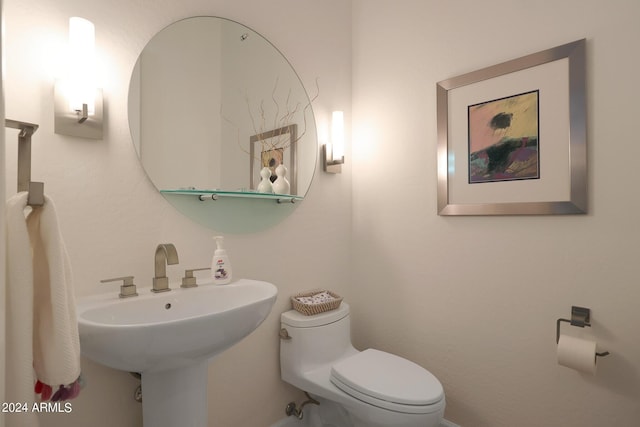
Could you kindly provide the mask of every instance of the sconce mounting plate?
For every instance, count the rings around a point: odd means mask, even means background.
[[[344,164],[344,158],[337,160],[333,160],[333,155],[331,146],[327,144],[322,146],[323,170],[328,173],[332,173],[334,174],[342,172],[342,164]]]
[[[57,81],[54,87],[54,132],[58,134],[85,138],[94,139],[103,139],[103,98],[102,89],[96,89],[95,102],[95,113],[82,120],[83,114],[71,110],[63,87],[63,83]]]

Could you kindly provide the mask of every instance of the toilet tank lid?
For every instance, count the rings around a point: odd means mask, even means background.
[[[345,317],[349,314],[349,305],[343,301],[337,309],[332,310],[314,315],[305,315],[297,311],[293,310],[288,311],[281,314],[281,322],[286,325],[293,327],[299,327],[303,328],[310,327],[315,327],[329,324],[337,321]]]

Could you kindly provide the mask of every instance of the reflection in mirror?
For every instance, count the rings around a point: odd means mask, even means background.
[[[288,170],[288,174],[285,178],[289,183],[289,191],[287,194],[297,195],[296,141],[298,140],[297,133],[297,125],[294,124],[251,136],[250,141],[251,145],[250,150],[251,173],[250,177],[251,189],[264,192],[261,188],[261,183],[267,179],[273,184],[277,184],[277,170],[279,165],[284,165]],[[261,174],[265,169],[269,170],[263,178]],[[271,188],[273,192],[280,193],[272,188]],[[261,182],[254,186],[259,181]]]
[[[317,147],[316,130],[310,100],[300,80],[286,58],[266,39],[247,27],[236,22],[216,17],[195,17],[182,20],[168,26],[151,39],[142,52],[133,71],[129,95],[129,119],[133,142],[145,171],[158,190],[181,211],[184,204],[191,206],[192,202],[176,201],[181,191],[211,192],[215,191],[252,196],[257,192],[262,167],[267,167],[273,175],[280,161],[287,169],[286,176],[290,184],[288,194],[298,200],[302,199],[310,186],[316,166]],[[190,210],[220,202],[198,203],[183,212],[200,222],[208,213],[191,214]],[[268,207],[285,212],[292,209],[281,209],[272,200]],[[220,224],[206,224],[224,231]]]

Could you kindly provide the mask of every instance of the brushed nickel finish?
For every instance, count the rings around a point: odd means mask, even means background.
[[[208,267],[205,267],[207,268],[203,268],[191,269],[185,270],[185,275],[182,279],[182,282],[181,287],[184,288],[198,287],[196,279],[193,274],[196,271],[210,270],[212,268]]]
[[[136,286],[133,282],[135,276],[125,276],[119,277],[109,279],[105,279],[100,281],[102,283],[106,283],[118,281],[124,281],[120,287],[120,291],[119,296],[121,298],[125,298],[129,297],[138,296],[137,289],[136,291]]]
[[[20,131],[18,135],[18,159],[17,182],[17,192],[27,191],[29,193],[27,202],[29,206],[35,207],[44,205],[44,182],[31,182],[31,136],[35,133],[39,126],[35,124],[8,119],[5,119],[5,127],[16,129]]]
[[[155,276],[153,279],[153,285],[152,292],[156,293],[170,291],[168,280],[166,273],[166,266],[171,265],[178,264],[179,260],[176,248],[173,244],[169,243],[159,244],[156,249],[155,254]]]
[[[438,215],[533,215],[556,214],[586,214],[588,209],[587,192],[587,146],[586,123],[586,39],[573,42],[442,81],[437,83],[437,203]],[[514,203],[452,203],[449,198],[448,167],[449,154],[448,139],[448,91],[481,81],[565,58],[569,61],[569,123],[570,177],[570,200]]]

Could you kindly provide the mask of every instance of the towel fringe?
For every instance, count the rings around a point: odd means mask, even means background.
[[[40,401],[51,401],[53,402],[70,400],[76,398],[85,384],[83,377],[80,375],[77,380],[70,384],[66,385],[59,385],[55,393],[53,393],[53,387],[37,379],[34,389],[36,395],[40,395]]]

